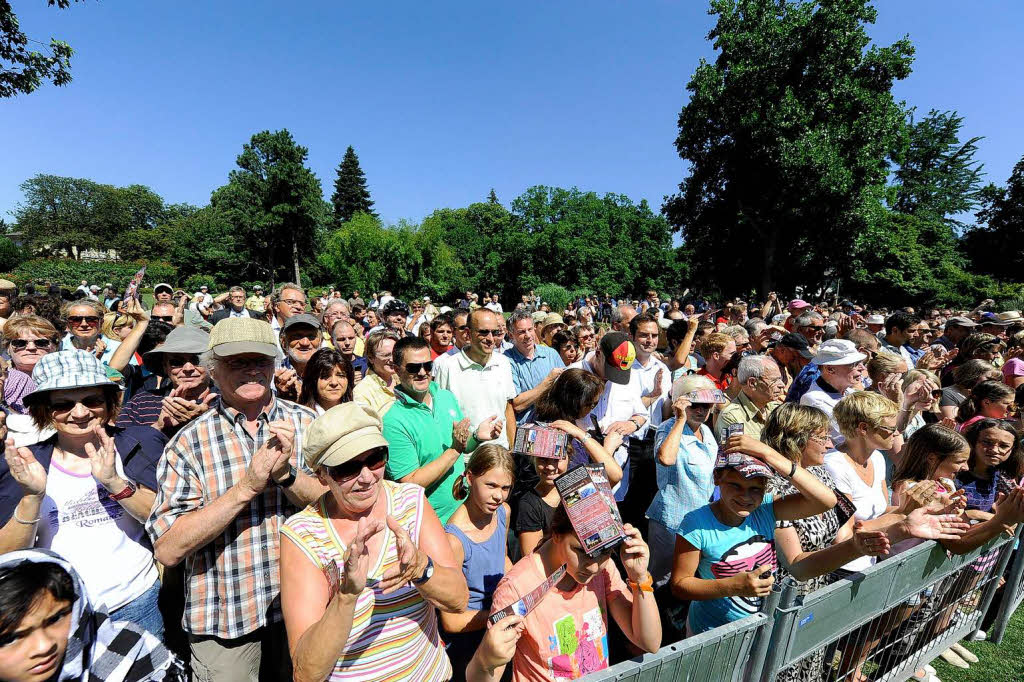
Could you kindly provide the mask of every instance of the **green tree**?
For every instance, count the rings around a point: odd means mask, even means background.
[[[388,289],[394,292],[404,294],[412,287],[420,256],[407,228],[390,228],[382,225],[378,219],[366,213],[357,213],[327,237],[325,247],[320,254],[320,262],[342,290],[377,291]]]
[[[21,94],[28,94],[39,88],[47,80],[60,87],[71,81],[71,58],[74,52],[68,43],[50,38],[49,54],[28,48],[29,42],[38,42],[31,39],[21,30],[19,22],[8,0],[0,0],[0,98],[8,98]],[[47,0],[48,5],[64,9],[70,6],[70,0]]]
[[[374,217],[378,217],[376,213],[372,210],[374,203],[370,198],[370,194],[366,184],[365,176],[353,147],[350,144],[347,148],[342,161],[337,169],[337,176],[335,182],[335,190],[332,196],[332,200],[335,223],[339,225],[350,220],[356,213],[366,213]]]
[[[977,214],[977,224],[965,234],[964,244],[974,271],[989,274],[1002,281],[1020,281],[1024,272],[1024,243],[1021,238],[1024,233],[1024,156],[1014,167],[1005,187],[987,186],[981,191],[981,209]]]
[[[488,203],[493,204],[498,204],[500,203],[493,187],[490,190],[488,197]]]
[[[211,206],[237,231],[253,264],[253,275],[260,279],[286,278],[300,281],[300,264],[314,260],[321,226],[325,219],[321,183],[305,164],[309,150],[297,144],[287,129],[277,131],[264,131],[253,135],[236,160],[239,169],[229,172],[229,182],[212,193]]]
[[[500,203],[473,203],[469,207],[454,209],[438,209],[423,221],[423,230],[428,233],[437,232],[440,240],[454,250],[463,267],[461,283],[454,288],[486,289],[506,293],[518,287],[517,268],[507,267],[510,262],[530,266],[523,262],[525,234],[509,212]]]
[[[727,292],[792,288],[798,284],[817,286],[849,269],[847,254],[852,239],[866,228],[860,218],[866,192],[885,184],[889,160],[903,144],[905,109],[891,94],[892,84],[910,75],[914,47],[905,38],[887,47],[871,46],[865,26],[874,22],[877,13],[867,0],[822,0],[818,2],[778,0],[712,0],[711,12],[719,18],[708,36],[719,53],[714,65],[702,60],[687,85],[691,98],[680,113],[676,149],[691,168],[677,195],[667,198],[662,210],[692,250],[695,276]]]

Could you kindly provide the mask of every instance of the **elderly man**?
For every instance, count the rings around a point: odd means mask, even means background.
[[[301,391],[301,385],[306,366],[310,358],[322,345],[323,339],[319,320],[311,314],[303,313],[288,318],[284,323],[280,332],[279,341],[285,355],[280,367],[275,370],[275,386],[280,395],[286,399],[295,400]]]
[[[349,360],[355,370],[355,380],[357,384],[365,374],[367,369],[367,358],[356,355],[355,350],[362,341],[356,333],[355,328],[350,320],[340,319],[334,322],[331,331],[331,340],[333,347]]]
[[[833,416],[834,407],[844,395],[864,389],[863,383],[867,373],[864,361],[867,356],[857,350],[853,341],[834,339],[823,343],[812,361],[821,369],[821,375],[800,399],[800,404],[818,408],[828,415],[831,423],[830,436],[836,446],[840,445],[844,439]]]
[[[629,325],[633,317],[637,315],[637,310],[634,306],[627,303],[611,309],[610,319],[612,330],[619,331],[628,334],[629,330]]]
[[[271,299],[273,314],[269,321],[275,336],[279,335],[286,319],[305,312],[307,300],[305,293],[300,286],[292,283],[283,283],[276,289]]]
[[[716,430],[720,435],[732,424],[743,424],[745,434],[759,441],[762,431],[771,412],[780,405],[784,394],[784,385],[779,367],[775,361],[768,356],[752,355],[743,358],[739,363],[737,371],[737,380],[740,386],[740,391],[735,400],[720,411],[716,424]]]
[[[472,432],[470,428],[470,420],[464,417],[454,394],[437,386],[431,379],[433,364],[428,343],[417,337],[405,337],[397,342],[392,351],[399,380],[395,403],[383,418],[383,434],[389,445],[386,473],[389,479],[420,485],[425,489],[428,500],[443,524],[462,502],[453,497],[453,485],[464,470],[464,453],[473,451],[478,444],[499,437],[502,423],[493,416],[485,420]]]
[[[137,392],[118,413],[117,426],[141,425],[151,426],[169,437],[177,433],[184,425],[206,412],[216,395],[210,391],[211,385],[209,373],[199,360],[201,354],[207,350],[209,334],[193,327],[176,327],[167,336],[163,344],[143,355],[145,368],[164,379],[160,387]]]
[[[147,529],[153,540],[156,559],[166,566],[175,566],[185,560],[186,600],[182,624],[189,635],[194,679],[239,682],[292,679],[292,672],[280,606],[280,528],[284,520],[321,497],[327,490],[308,471],[298,469],[304,434],[314,419],[314,411],[275,397],[271,390],[275,361],[280,352],[268,322],[243,318],[228,318],[213,328],[202,360],[221,394],[206,413],[186,425],[168,444],[157,469],[158,491]]]
[[[509,358],[496,351],[503,335],[496,314],[484,308],[478,308],[469,315],[470,345],[455,355],[443,356],[435,366],[434,376],[439,386],[452,392],[458,400],[463,412],[470,420],[470,428],[474,431],[491,416],[503,420],[505,427],[494,441],[507,448],[514,438],[515,415],[513,401],[517,394]]]
[[[823,316],[812,310],[809,309],[801,314],[793,321],[793,330],[806,338],[812,351],[815,351],[824,338],[824,320]]]
[[[227,306],[212,313],[209,318],[210,324],[215,324],[224,319],[231,317],[248,317],[256,319],[265,319],[265,312],[254,311],[246,307],[246,294],[245,289],[239,286],[234,286],[229,289],[227,299]]]
[[[551,384],[564,368],[564,363],[556,350],[538,343],[534,322],[531,315],[523,309],[516,309],[509,319],[512,331],[513,347],[503,353],[510,362],[513,379],[517,394],[513,400],[513,406],[516,413],[522,415]]]

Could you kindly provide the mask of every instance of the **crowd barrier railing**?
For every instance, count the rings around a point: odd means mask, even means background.
[[[995,617],[988,634],[988,639],[997,645],[1002,642],[1006,628],[1011,617],[1024,600],[1024,549],[1018,547],[1014,554],[1010,571],[1006,578],[1006,583],[1002,597],[995,606]]]
[[[989,639],[1002,635],[998,618],[1003,617],[1002,628],[1024,597],[1024,552],[1012,552],[1022,532],[1018,529],[1017,537],[1003,536],[964,556],[951,555],[936,543],[926,542],[807,595],[799,596],[797,584],[788,578],[766,599],[761,613],[663,647],[658,652],[625,661],[586,678],[591,681],[684,682],[810,682],[835,682],[869,677],[877,682],[901,682],[913,676],[916,670],[979,627],[992,602],[1000,580],[1014,556],[1005,594],[996,607],[997,622]]]

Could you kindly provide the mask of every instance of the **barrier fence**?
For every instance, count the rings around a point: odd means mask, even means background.
[[[736,682],[756,679],[760,682],[822,681],[831,682],[871,679],[877,682],[902,682],[944,650],[979,628],[1009,567],[1005,589],[993,611],[992,639],[1001,638],[1007,621],[1024,598],[1024,552],[1013,552],[1022,529],[1014,537],[1005,535],[964,556],[951,555],[936,543],[926,542],[807,595],[798,597],[797,584],[788,578],[780,583],[759,614],[663,647],[659,652],[619,663],[588,678],[596,682],[615,680],[646,682]]]

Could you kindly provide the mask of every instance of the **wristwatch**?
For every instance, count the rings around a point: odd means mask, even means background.
[[[292,486],[296,480],[297,476],[297,471],[296,467],[290,465],[287,477],[281,481],[276,484],[281,487],[286,489]]]
[[[111,493],[108,495],[111,500],[118,501],[129,498],[137,492],[137,486],[130,481],[126,481],[126,487],[119,492],[115,493]]]
[[[423,573],[420,577],[412,580],[411,582],[415,585],[421,585],[425,583],[433,576],[434,570],[434,565],[432,559],[428,556],[428,560]]]
[[[629,421],[635,425],[636,429],[635,433],[641,429],[642,425],[635,417],[631,417],[628,421]]]

